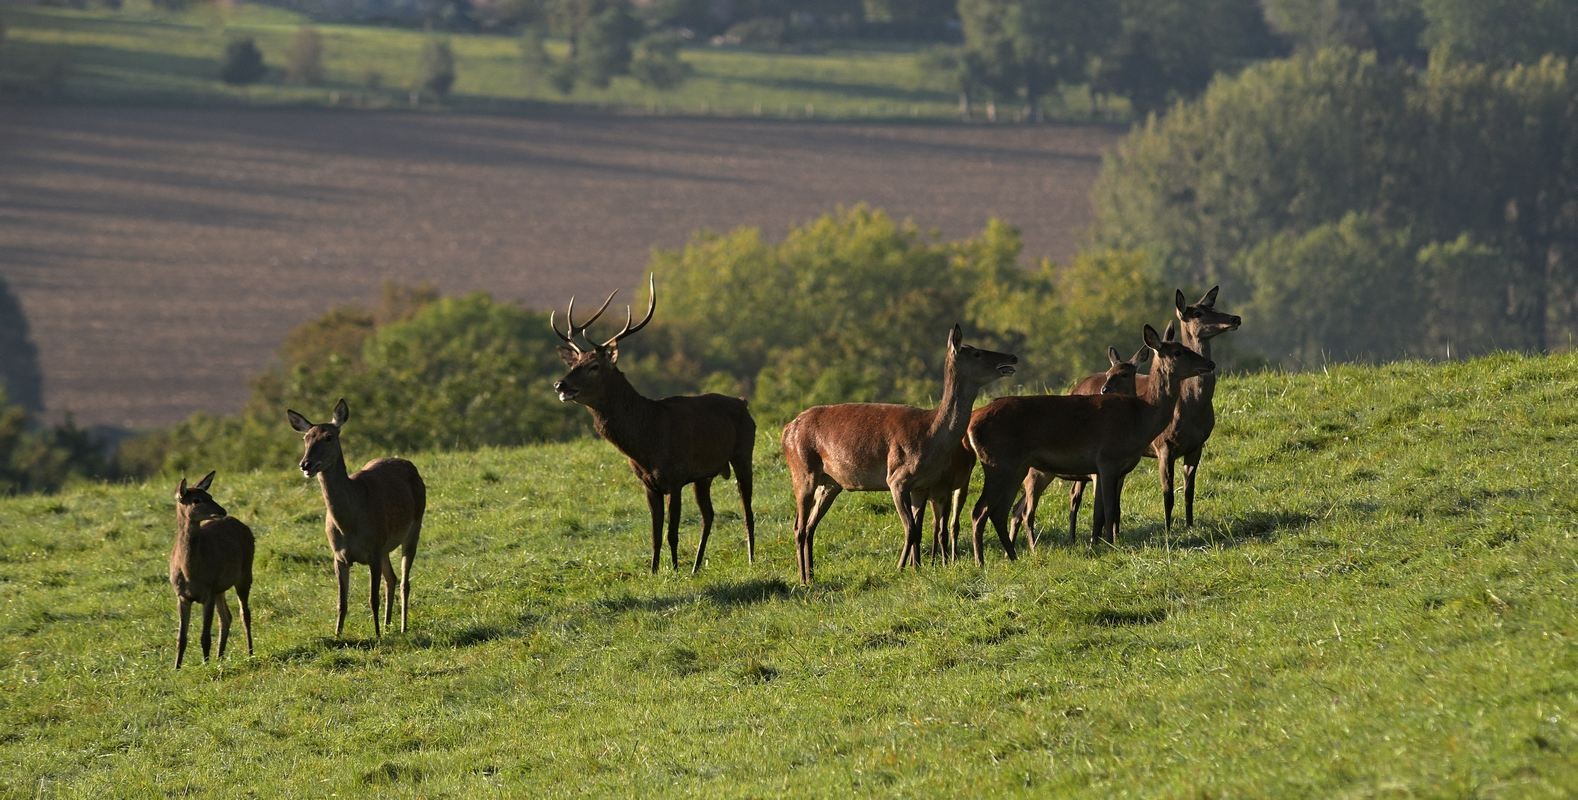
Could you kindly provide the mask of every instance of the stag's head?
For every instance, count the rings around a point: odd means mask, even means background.
[[[1214,307],[1219,290],[1219,286],[1211,288],[1199,301],[1191,305],[1186,303],[1185,295],[1179,290],[1175,290],[1175,311],[1178,321],[1183,327],[1184,333],[1195,341],[1204,341],[1220,334],[1237,329],[1241,323],[1241,317],[1216,311]]]
[[[948,360],[961,383],[979,388],[1000,378],[1014,374],[1018,359],[1015,355],[977,348],[961,343],[962,333],[960,326],[956,324],[951,330],[948,341]]]
[[[1100,393],[1132,396],[1137,393],[1138,363],[1148,350],[1148,346],[1143,346],[1128,360],[1122,359],[1116,349],[1109,346],[1108,352],[1109,364]]]
[[[1152,364],[1152,381],[1156,380],[1158,375],[1169,373],[1184,379],[1210,374],[1216,369],[1213,361],[1177,341],[1175,327],[1169,323],[1165,337],[1157,334],[1154,328],[1148,324],[1144,326],[1144,342],[1154,353]]]
[[[557,326],[554,315],[550,315],[550,323],[555,333],[564,343],[558,350],[570,371],[552,385],[562,403],[572,401],[589,406],[596,406],[614,382],[624,380],[617,367],[619,342],[644,328],[652,320],[655,310],[655,275],[649,279],[650,302],[648,311],[642,321],[634,325],[631,307],[627,306],[627,320],[622,330],[600,345],[586,338],[586,331],[603,313],[617,293],[613,292],[593,315],[581,323],[576,323],[573,316],[574,300],[572,296],[567,313],[567,329],[562,333]]]
[[[177,516],[180,521],[200,522],[211,519],[219,519],[227,516],[227,511],[214,500],[208,491],[215,476],[215,472],[211,471],[193,486],[188,487],[184,476],[180,481],[175,494],[177,502]]]
[[[343,455],[339,439],[340,429],[349,418],[348,405],[344,399],[340,399],[334,408],[332,421],[315,424],[294,410],[287,410],[287,418],[292,428],[303,434],[304,452],[299,465],[304,477],[310,478],[324,471],[334,464],[343,463]]]

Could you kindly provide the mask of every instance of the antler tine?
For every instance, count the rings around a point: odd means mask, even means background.
[[[643,320],[632,328],[631,324],[632,310],[627,304],[627,321],[623,329],[610,339],[603,343],[602,347],[609,347],[615,345],[623,339],[643,329],[653,318],[655,311],[655,273],[649,276],[649,287],[650,299],[649,308]]]
[[[557,336],[577,353],[583,352],[579,346],[575,343],[569,334],[561,332],[558,328],[556,322],[556,310],[550,310],[550,325]],[[573,298],[571,302],[573,310]]]

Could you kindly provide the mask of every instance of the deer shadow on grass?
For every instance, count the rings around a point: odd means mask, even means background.
[[[1276,510],[1272,511],[1252,511],[1245,514],[1220,520],[1210,524],[1197,524],[1191,527],[1176,529],[1170,535],[1170,544],[1176,548],[1199,548],[1222,549],[1257,543],[1268,543],[1276,541],[1283,535],[1307,527],[1318,519],[1315,515],[1299,511]],[[1152,535],[1152,542],[1161,542],[1161,525]]]
[[[620,596],[597,599],[592,605],[601,612],[620,614],[634,611],[660,613],[677,607],[707,603],[723,610],[748,606],[788,597],[793,591],[787,582],[779,578],[755,578],[741,581],[731,581],[707,586],[697,591],[664,596],[640,597],[627,593]]]

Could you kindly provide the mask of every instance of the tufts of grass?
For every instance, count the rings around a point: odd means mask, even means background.
[[[0,499],[0,795],[89,796],[179,793],[305,795],[362,789],[421,797],[469,793],[675,795],[1479,796],[1566,797],[1578,790],[1578,674],[1573,411],[1578,354],[1228,377],[1218,391],[1219,424],[1201,468],[1195,527],[1165,531],[1148,462],[1127,485],[1125,539],[1117,550],[1055,544],[1010,564],[994,552],[984,571],[965,565],[897,575],[891,566],[900,543],[891,511],[868,496],[842,497],[820,529],[817,586],[794,584],[787,478],[769,430],[758,447],[759,562],[747,565],[737,517],[720,521],[704,571],[647,573],[646,503],[619,456],[603,442],[414,456],[430,483],[430,511],[414,573],[412,630],[373,640],[359,580],[345,638],[332,638],[333,587],[316,489],[290,470],[218,477],[216,495],[259,532],[254,597],[258,651],[173,671],[174,606],[163,578],[173,520],[166,485],[83,485],[59,496]],[[700,520],[688,506],[681,529],[692,548]]]

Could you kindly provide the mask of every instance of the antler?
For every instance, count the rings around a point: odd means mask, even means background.
[[[605,348],[614,346],[623,339],[641,330],[652,320],[655,310],[655,273],[649,276],[649,284],[650,302],[648,311],[644,319],[633,327],[631,326],[632,314],[631,308],[627,304],[627,321],[623,329],[600,346]]]
[[[572,296],[567,309],[567,332],[561,332],[557,327],[555,319],[556,311],[550,311],[550,324],[556,335],[578,354],[587,352],[574,342],[572,337],[579,335],[585,340],[585,335],[587,328],[601,316],[617,293],[617,289],[608,296],[594,315],[579,326],[574,323],[573,316],[574,297]],[[586,340],[589,345],[590,340]]]

